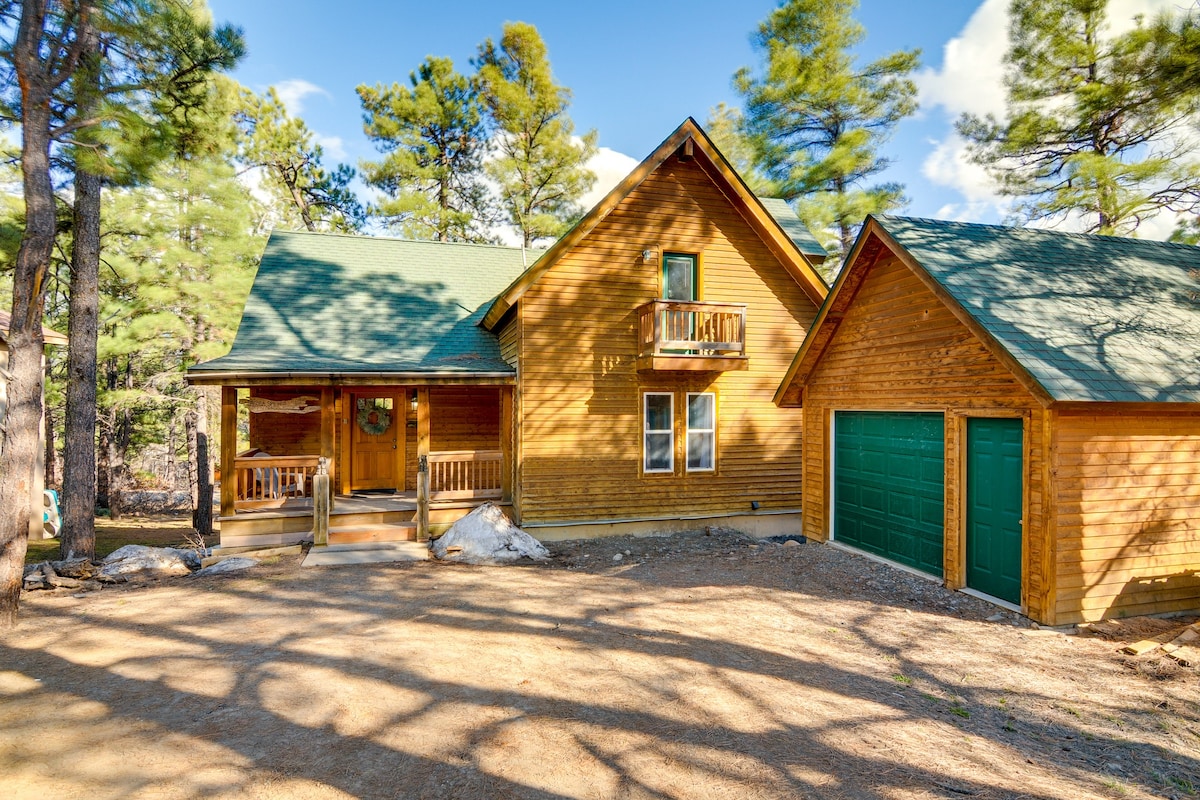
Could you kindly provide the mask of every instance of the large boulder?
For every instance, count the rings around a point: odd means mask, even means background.
[[[125,545],[107,556],[100,571],[100,576],[110,578],[119,577],[131,577],[136,574],[151,577],[164,577],[190,574],[191,570],[186,561],[178,552],[171,548],[158,548],[139,545]]]
[[[512,523],[495,503],[485,503],[456,522],[440,537],[430,542],[429,550],[436,559],[472,564],[489,565],[509,564],[520,559],[544,560],[549,558],[549,553],[541,543]]]

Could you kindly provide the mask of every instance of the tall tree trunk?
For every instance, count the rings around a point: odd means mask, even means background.
[[[123,405],[114,409],[112,434],[108,441],[107,457],[109,476],[109,509],[111,518],[116,519],[124,516],[128,509],[125,496],[131,483],[131,476],[127,461],[128,451],[132,439],[133,425],[133,413],[129,407]],[[114,372],[111,377],[115,389],[118,379],[126,390],[133,388],[131,356],[126,356],[123,376]]]
[[[58,488],[57,461],[57,449],[55,431],[55,418],[54,409],[50,404],[45,404],[44,409],[44,488],[49,489]],[[49,384],[49,367],[48,365],[43,378],[45,384]]]
[[[13,271],[12,316],[8,333],[9,359],[8,403],[3,425],[4,448],[0,454],[0,629],[16,623],[31,516],[31,491],[39,445],[42,410],[42,364],[43,348],[42,319],[46,277],[55,237],[54,195],[50,176],[50,95],[53,89],[40,53],[47,0],[27,0],[22,5],[17,34],[10,58],[16,71],[21,93],[22,125],[21,163],[25,209],[25,226]]]
[[[95,554],[96,467],[96,388],[99,284],[101,178],[77,168],[75,174],[75,194],[68,336],[68,375],[66,398],[63,486],[63,507],[60,558],[67,559],[85,557],[91,559]]]
[[[68,370],[64,432],[63,500],[60,556],[63,560],[84,557],[91,559],[95,556],[96,463],[95,450],[97,404],[96,397],[101,198],[102,182],[100,176],[88,170],[86,145],[75,145],[74,195],[68,337]],[[81,62],[72,82],[77,112],[81,117],[91,116],[99,102],[99,35],[94,25],[82,25],[78,33],[81,49]]]
[[[98,509],[108,510],[111,506],[109,486],[109,467],[108,456],[113,428],[115,424],[115,412],[111,412],[100,429],[96,448],[97,454],[97,465],[96,476],[97,496],[96,501]]]
[[[207,433],[207,413],[205,396],[201,393],[197,400],[198,410],[186,412],[185,419],[188,443],[189,481],[191,490],[192,512],[192,526],[203,537],[212,536],[212,498],[213,490],[209,465]]]

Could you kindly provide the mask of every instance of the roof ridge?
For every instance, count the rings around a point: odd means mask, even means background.
[[[877,214],[871,215],[882,222],[895,221],[922,223],[930,223],[940,226],[960,226],[1040,236],[1068,237],[1092,241],[1119,242],[1164,246],[1191,251],[1196,249],[1195,245],[1156,239],[1141,238],[1130,236],[1112,235],[1023,226],[955,220],[946,220],[929,217],[919,217],[900,215]]]
[[[274,229],[270,232],[269,237],[280,235],[290,236],[294,235],[321,238],[341,238],[359,241],[386,242],[396,242],[414,244],[479,248],[486,248],[514,252],[522,252],[543,251],[549,248],[535,247],[527,247],[477,242],[452,242],[421,239],[410,239],[392,236],[383,236],[372,234],[355,234],[340,232],[311,231],[303,230]]]

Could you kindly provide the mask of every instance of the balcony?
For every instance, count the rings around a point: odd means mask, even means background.
[[[639,307],[639,346],[637,366],[639,370],[725,371],[746,369],[749,363],[745,353],[746,305],[690,301],[655,300]]]

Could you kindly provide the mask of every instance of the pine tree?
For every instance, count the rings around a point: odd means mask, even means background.
[[[759,170],[755,162],[755,151],[753,144],[745,134],[743,114],[739,108],[729,106],[722,102],[710,110],[705,126],[705,130],[709,137],[754,193],[762,197],[776,197],[779,188]]]
[[[236,59],[241,44],[240,33],[231,27],[214,28],[192,3],[182,0],[81,0],[69,4],[52,0],[26,0],[21,3],[0,3],[0,36],[9,68],[3,71],[3,107],[21,127],[22,190],[25,203],[24,225],[13,273],[12,324],[10,328],[9,401],[3,427],[7,434],[0,460],[0,625],[12,625],[16,619],[31,506],[28,488],[37,454],[37,431],[42,410],[41,329],[46,286],[56,234],[52,162],[67,140],[92,150],[106,135],[133,140],[167,110],[186,107],[196,86],[205,82],[212,67]],[[95,113],[79,113],[73,86],[75,73],[92,65],[100,79],[92,84],[102,99],[90,107]],[[94,34],[107,43],[95,58]],[[92,213],[90,205],[79,213]]]
[[[494,130],[495,158],[487,162],[487,173],[498,185],[502,211],[527,248],[542,239],[559,237],[581,214],[578,199],[593,186],[597,176],[585,166],[596,152],[597,132],[592,130],[576,141],[573,136],[574,126],[567,113],[572,93],[554,81],[545,45],[535,26],[524,22],[505,23],[499,46],[489,39],[480,47],[477,62],[481,96]]]
[[[223,354],[231,344],[264,241],[254,230],[253,199],[236,175],[230,150],[162,161],[146,186],[112,193],[105,206],[106,229],[104,259],[111,267],[104,287],[101,316],[104,321],[99,339],[101,437],[108,476],[110,508],[120,515],[123,490],[129,482],[128,455],[148,443],[165,441],[168,427],[195,404],[194,390],[187,386],[183,375],[188,366]]]
[[[916,88],[909,76],[919,65],[919,50],[899,51],[864,65],[857,65],[850,52],[866,36],[863,27],[853,19],[858,0],[787,0],[762,23],[752,40],[764,59],[759,75],[744,67],[735,77],[735,85],[746,101],[745,128],[755,149],[756,162],[788,201],[796,201],[800,216],[813,231],[832,230],[837,238],[827,244],[844,258],[865,215],[898,209],[905,202],[901,185],[891,183],[869,185],[867,181],[887,168],[889,162],[877,152],[898,122],[916,110]]]
[[[1139,26],[1119,36],[1107,33],[1107,0],[1072,0],[1050,3],[1033,0],[1013,0],[1011,10],[1006,82],[1008,107],[1004,120],[964,115],[957,126],[970,143],[972,160],[988,168],[1003,194],[1017,199],[1015,214],[1023,220],[1074,221],[1088,231],[1103,234],[1132,234],[1142,221],[1162,211],[1190,212],[1200,203],[1200,163],[1193,155],[1196,143],[1189,126],[1200,106],[1200,87],[1189,81],[1167,80],[1163,68],[1172,62],[1174,46],[1156,37],[1155,27]]]
[[[458,73],[449,58],[428,57],[410,77],[410,87],[399,84],[356,87],[363,107],[366,134],[384,155],[383,160],[360,164],[365,182],[387,196],[367,211],[391,229],[407,237],[451,241],[487,241],[491,222],[482,165],[486,144],[483,110],[476,82]]]
[[[330,172],[322,166],[324,151],[302,119],[291,116],[274,89],[269,87],[265,95],[257,95],[243,88],[237,118],[239,129],[239,160],[248,167],[264,169],[266,185],[276,199],[275,207],[280,213],[284,227],[303,227],[309,231],[325,230],[352,232],[359,230],[365,220],[362,205],[349,187],[356,171],[348,165],[339,164]]]

